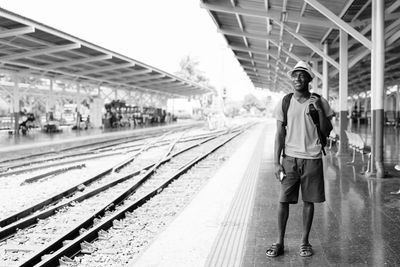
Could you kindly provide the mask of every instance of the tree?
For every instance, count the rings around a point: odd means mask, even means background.
[[[232,102],[227,102],[225,105],[225,115],[232,118],[238,115],[239,115],[241,106],[241,103],[239,102],[230,101]]]
[[[181,59],[179,64],[180,68],[180,70],[175,74],[178,76],[182,78],[193,82],[204,86],[209,86],[209,80],[199,68],[199,63],[196,59],[191,57],[190,55],[186,55]]]
[[[244,96],[244,101],[243,99],[242,107],[248,111],[253,107],[258,107],[259,105],[259,100],[252,94],[248,94]]]
[[[189,81],[191,81],[197,84],[210,89],[216,93],[215,87],[210,84],[209,78],[205,76],[204,72],[199,69],[199,64],[198,60],[194,58],[189,55],[185,55],[179,62],[180,70],[175,73],[177,76]],[[208,107],[212,105],[212,95],[202,97],[200,102],[203,107]]]

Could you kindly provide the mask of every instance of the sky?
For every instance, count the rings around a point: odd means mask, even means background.
[[[97,45],[134,59],[172,74],[179,70],[179,62],[185,55],[189,55],[198,61],[200,70],[210,79],[210,83],[219,90],[226,86],[228,98],[235,100],[241,100],[244,95],[251,93],[257,96],[263,96],[265,91],[256,90],[236,59],[232,51],[227,48],[227,43],[221,34],[217,33],[217,28],[207,10],[200,8],[200,0],[57,0],[0,0],[0,7]]]

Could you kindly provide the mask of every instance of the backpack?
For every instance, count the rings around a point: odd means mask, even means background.
[[[328,141],[326,136],[321,132],[320,128],[318,111],[315,109],[313,105],[310,105],[309,110],[310,115],[314,123],[317,127],[317,132],[319,140],[321,144],[321,149],[324,155],[326,155],[325,149],[323,148],[327,145]],[[293,93],[288,93],[290,94],[285,95],[282,101],[282,105],[283,117],[284,120],[282,124],[284,136],[286,136],[287,116],[287,114],[291,99],[293,95]],[[320,94],[312,93],[311,94],[316,96],[319,98],[321,98]],[[284,150],[283,153],[284,155]]]

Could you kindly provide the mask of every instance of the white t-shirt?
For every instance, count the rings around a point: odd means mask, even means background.
[[[322,158],[321,145],[318,136],[316,126],[313,122],[311,117],[309,114],[309,107],[310,101],[309,99],[303,103],[297,101],[294,96],[292,96],[287,114],[287,128],[285,142],[285,155],[297,158],[311,159]],[[283,122],[283,116],[282,103],[283,99],[281,99],[275,108],[274,113],[274,117],[279,121]],[[326,99],[321,97],[321,104],[326,116],[330,118],[334,113]]]

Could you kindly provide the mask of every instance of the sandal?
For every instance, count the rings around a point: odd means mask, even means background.
[[[269,257],[276,257],[283,254],[284,252],[284,246],[278,243],[273,243],[266,251],[266,255]]]
[[[307,243],[309,244],[301,244],[300,246],[299,255],[302,257],[309,257],[313,255],[313,252],[311,244]]]

